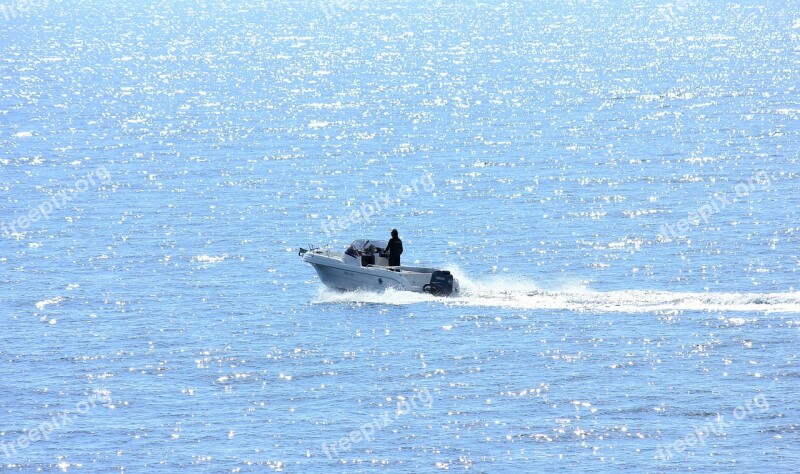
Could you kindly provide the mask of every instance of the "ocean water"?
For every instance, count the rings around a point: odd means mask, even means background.
[[[0,18],[0,471],[89,472],[375,472],[542,472],[556,469],[571,472],[797,472],[800,465],[800,248],[800,6],[796,2],[624,1],[265,1],[1,1]],[[404,242],[403,262],[450,267],[460,280],[463,293],[450,299],[407,293],[339,293],[325,289],[296,251],[311,244],[343,248],[353,238],[386,238],[395,226]]]

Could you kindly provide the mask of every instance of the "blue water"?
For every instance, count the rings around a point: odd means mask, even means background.
[[[800,7],[794,2],[524,2],[310,1],[304,2],[6,1],[0,14],[0,318],[0,471],[416,472],[475,471],[797,472],[800,461],[800,287],[800,166]],[[405,293],[336,293],[323,288],[312,268],[297,258],[297,247],[313,244],[342,249],[352,238],[386,238],[395,226],[404,242],[403,262],[443,266],[456,272],[464,293],[448,299]]]

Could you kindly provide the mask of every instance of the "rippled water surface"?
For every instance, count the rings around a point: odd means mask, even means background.
[[[570,2],[338,1],[274,2],[6,1],[0,4],[0,394],[0,471],[331,472],[347,471],[604,472],[625,468],[641,472],[794,472],[799,464],[800,198],[800,7],[792,2]],[[352,238],[386,238],[396,226],[404,242],[403,261],[452,268],[464,291],[451,299],[393,291],[342,293],[326,290],[296,250],[311,244],[343,248]]]

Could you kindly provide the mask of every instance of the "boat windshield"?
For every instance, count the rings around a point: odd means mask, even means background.
[[[359,239],[352,242],[345,252],[349,255],[359,254],[364,255],[376,255],[383,251],[388,246],[388,242],[384,240],[379,240]]]

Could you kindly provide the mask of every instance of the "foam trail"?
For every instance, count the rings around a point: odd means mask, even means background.
[[[557,289],[543,289],[535,283],[518,277],[500,277],[482,281],[473,279],[458,272],[456,276],[461,283],[462,293],[453,300],[453,304],[530,309],[546,309],[597,312],[624,312],[629,313],[683,311],[798,313],[800,309],[800,292],[772,293],[731,293],[681,292],[645,290],[596,291],[577,285],[566,285]]]
[[[596,291],[574,284],[565,284],[555,289],[543,289],[535,282],[516,276],[500,276],[478,281],[456,268],[453,272],[461,285],[461,293],[453,297],[436,297],[426,294],[392,290],[381,292],[360,291],[344,292],[321,290],[314,303],[326,303],[385,304],[402,305],[422,303],[435,303],[456,306],[562,310],[585,312],[609,312],[642,313],[685,311],[782,313],[800,313],[800,292],[770,293],[733,293],[679,292],[647,290]]]
[[[429,294],[395,290],[390,288],[382,292],[365,290],[351,291],[341,291],[322,288],[318,293],[313,303],[318,304],[377,304],[406,305],[427,302],[434,302],[439,301],[442,299]]]
[[[531,309],[548,309],[599,312],[624,312],[629,313],[679,311],[752,312],[776,312],[795,313],[800,312],[800,293],[775,293],[765,294],[743,293],[697,293],[639,290],[600,292],[588,290],[580,291],[533,291],[529,292],[505,291],[494,293],[474,292],[466,291],[460,298],[460,303],[472,306],[489,306]]]

